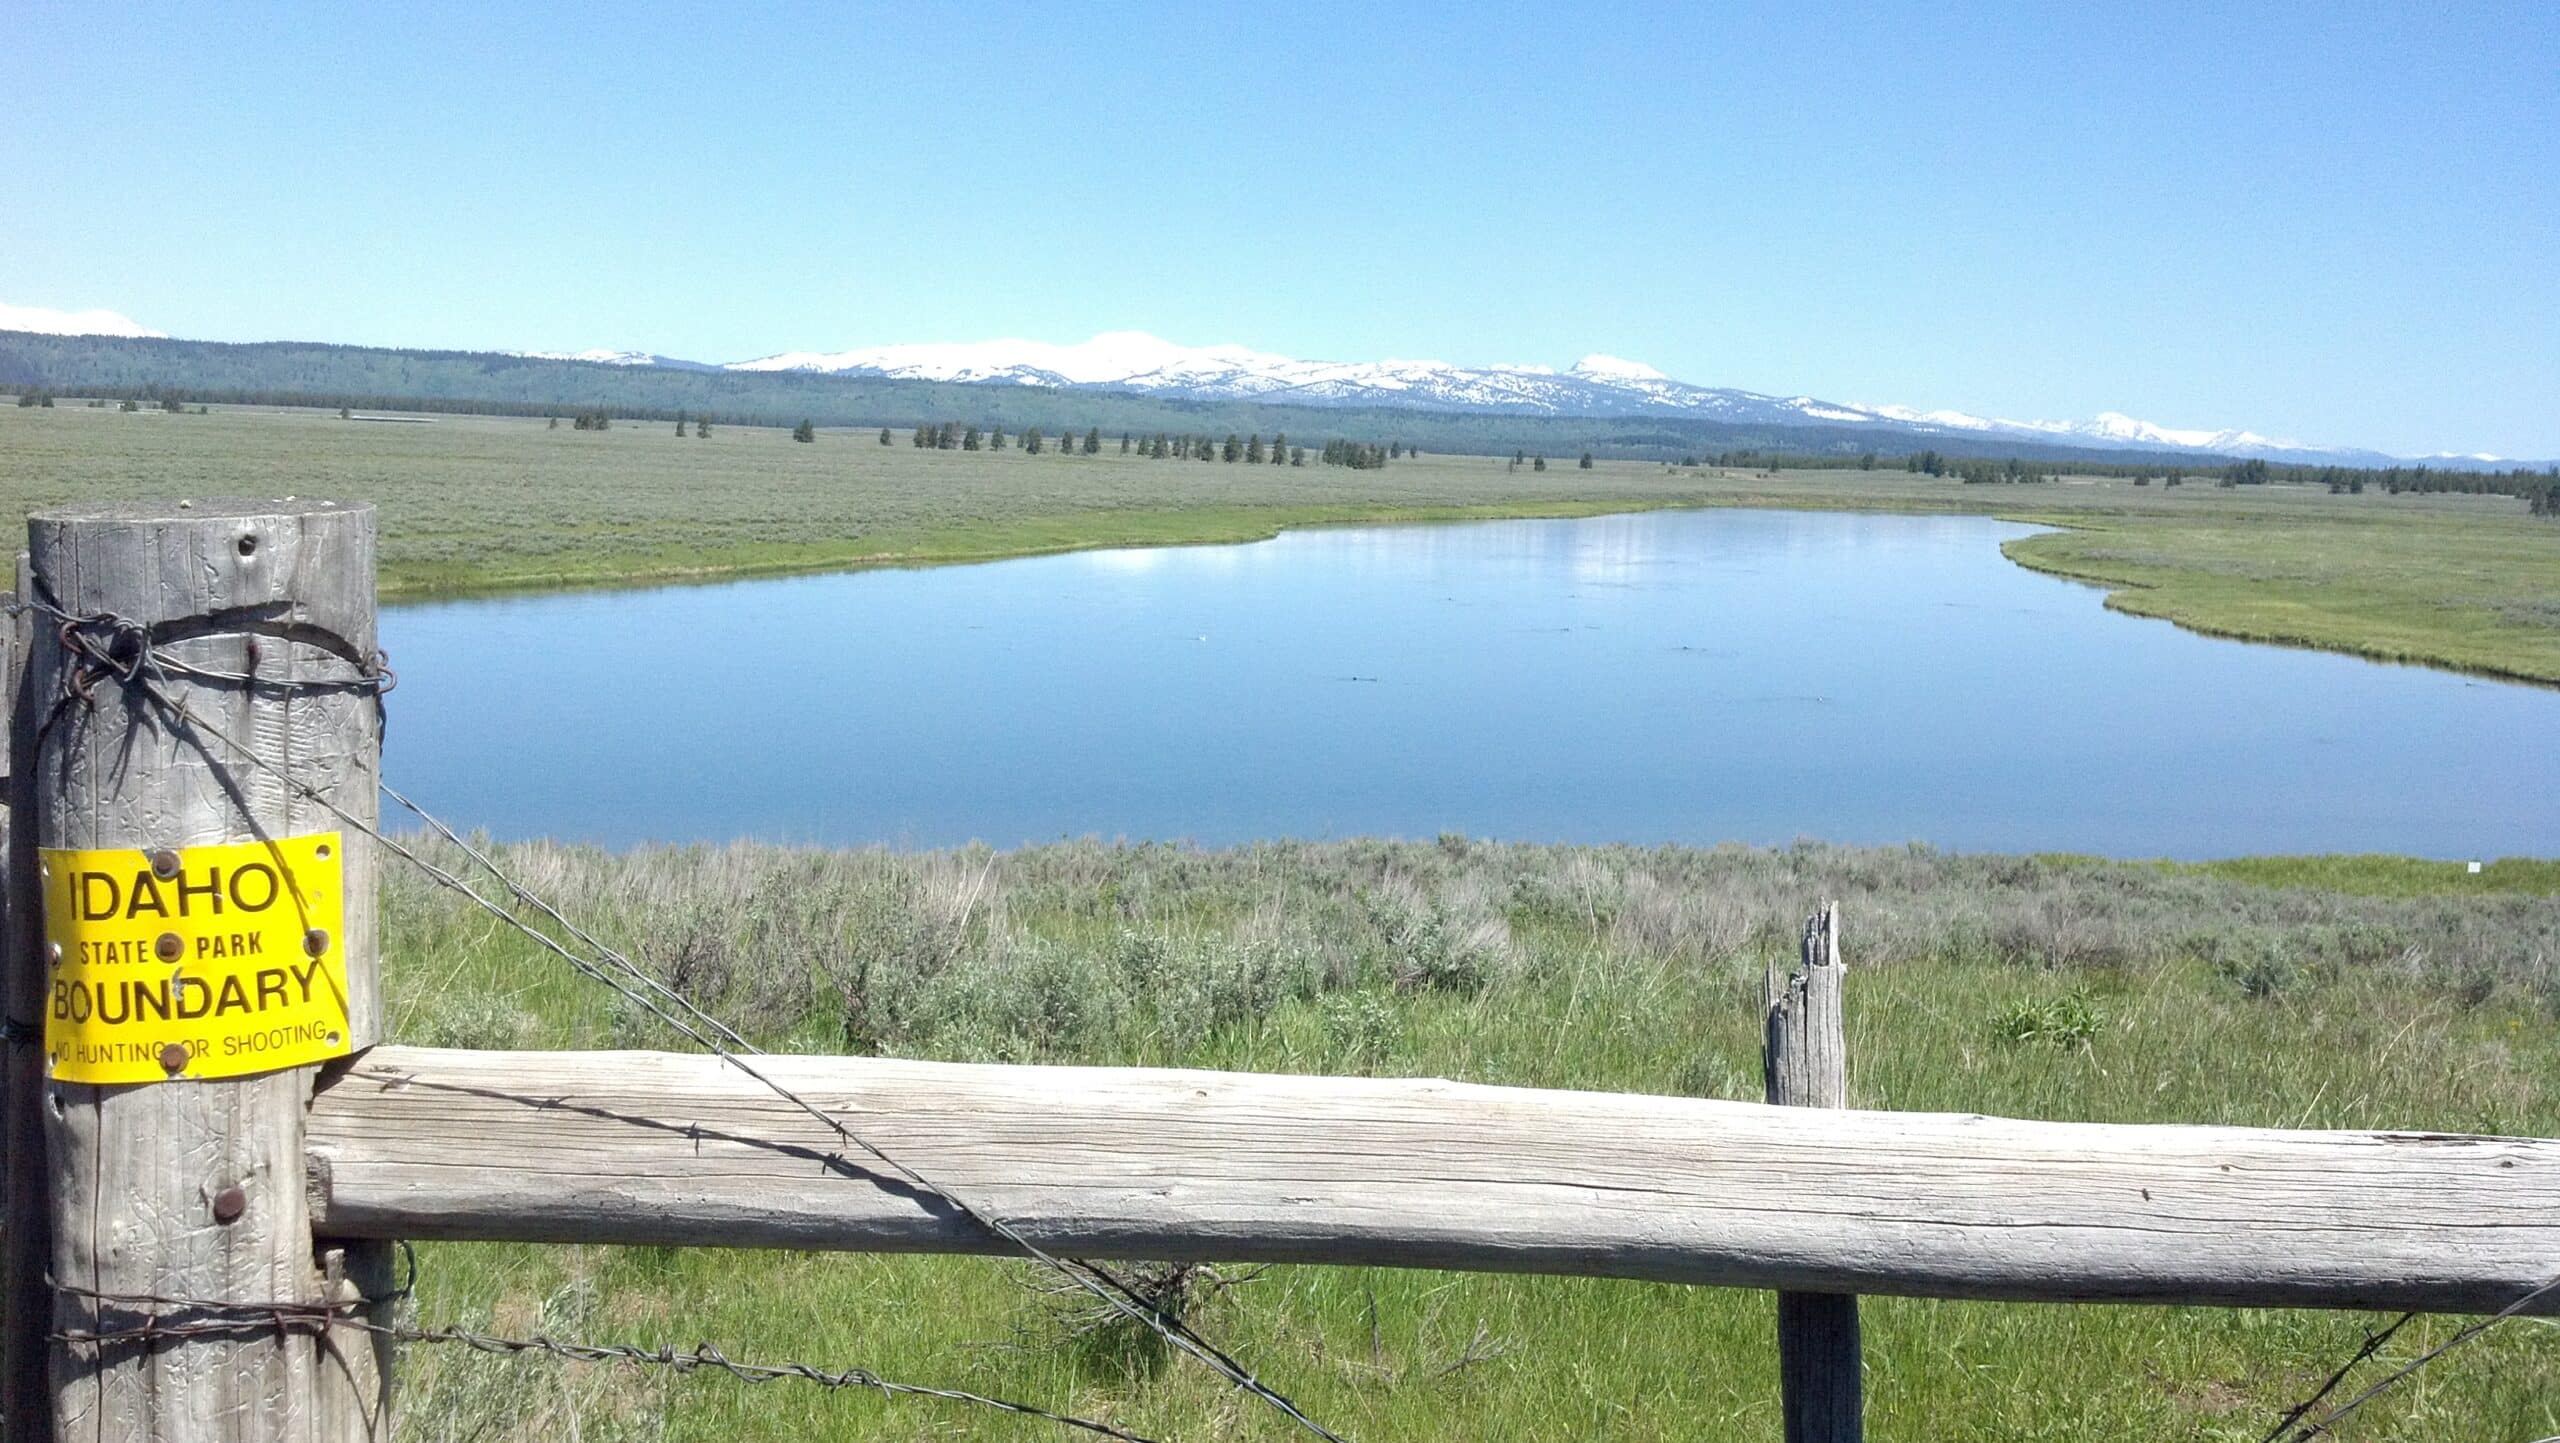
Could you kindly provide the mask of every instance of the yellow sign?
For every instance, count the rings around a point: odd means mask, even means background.
[[[311,1064],[351,1052],[342,915],[342,840],[332,832],[260,842],[207,845],[165,851],[41,849],[45,927],[51,964],[45,1040],[52,1076],[62,1081],[108,1084],[235,1076]]]

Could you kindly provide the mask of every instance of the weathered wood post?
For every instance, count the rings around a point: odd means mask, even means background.
[[[1844,964],[1840,949],[1836,903],[1826,903],[1804,926],[1799,963],[1780,987],[1772,966],[1765,979],[1764,1077],[1767,1101],[1775,1105],[1836,1108],[1845,1106]],[[1863,1438],[1861,1352],[1858,1301],[1850,1294],[1780,1292],[1776,1298],[1786,1443],[1858,1443]]]
[[[56,1438],[202,1443],[308,1443],[367,1435],[381,1419],[388,1351],[380,1337],[330,1321],[350,1303],[343,1255],[316,1252],[306,1197],[304,1114],[321,1067],[379,1039],[373,825],[381,738],[375,662],[374,513],[368,505],[289,501],[74,507],[30,517],[31,597],[56,611],[36,624],[11,748],[16,756],[12,913],[18,918],[10,995],[41,1000],[46,1205],[51,1226],[50,1417]]]

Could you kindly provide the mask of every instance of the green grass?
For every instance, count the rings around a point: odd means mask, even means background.
[[[703,848],[607,853],[528,844],[507,853],[531,884],[630,939],[649,967],[772,1046],[839,1053],[1391,1075],[1738,1098],[1757,1097],[1759,979],[1814,898],[1844,904],[1853,1105],[2055,1118],[2560,1134],[2560,916],[2541,873],[2519,866],[2451,892],[2424,862],[2259,859],[2218,869],[1842,848],[1577,849],[1446,841],[1439,844],[1270,844],[1223,852],[1073,844],[1004,854]],[[1748,1291],[1418,1271],[1286,1267],[1208,1302],[1201,1325],[1325,1420],[1364,1442],[1777,1437],[1771,1299]],[[1134,1366],[1125,1350],[1068,1345],[1028,1269],[999,1260],[443,1245],[424,1249],[423,1318],[812,1360],[1060,1405],[1173,1439],[1286,1439],[1289,1430],[1188,1365]],[[2295,1311],[1950,1303],[1874,1298],[1863,1309],[1873,1437],[2251,1439],[2352,1350],[2376,1318]],[[1056,1438],[1045,1428],[943,1406],[409,1348],[405,1438]],[[402,872],[385,877],[386,957],[396,1035],[446,1045],[658,1045],[644,1021]],[[2560,1332],[2518,1321],[2373,1406],[2340,1436],[2470,1443],[2560,1433]],[[2455,1320],[2426,1320],[2385,1352],[2393,1363],[2451,1332]]]
[[[75,401],[49,410],[0,407],[0,507],[144,496],[322,494],[375,501],[383,510],[382,585],[385,598],[676,581],[872,565],[930,564],[1104,546],[1246,541],[1307,524],[1590,514],[1670,506],[1737,505],[1999,514],[2061,528],[2005,547],[2020,564],[2108,587],[2108,605],[2215,633],[2560,684],[2560,525],[2530,519],[2511,497],[2331,495],[2306,487],[2144,487],[2092,477],[2030,487],[1971,486],[1892,471],[1758,474],[1619,463],[1515,472],[1495,457],[1429,456],[1375,472],[1122,459],[1113,438],[1099,457],[918,451],[862,431],[823,431],[815,445],[794,445],[780,429],[718,426],[710,439],[676,438],[671,424],[627,422],[597,434],[520,419],[440,416],[415,425],[341,421],[328,412],[226,407],[203,417],[93,410]]]

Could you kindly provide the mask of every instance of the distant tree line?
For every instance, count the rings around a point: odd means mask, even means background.
[[[2225,488],[2274,484],[2317,485],[2335,494],[2362,494],[2370,487],[2390,494],[2439,493],[2512,496],[2524,500],[2533,516],[2560,515],[2560,466],[2496,471],[2440,468],[2415,463],[2370,468],[2273,462],[2260,457],[2220,461],[2201,456],[2182,462],[2154,454],[2132,459],[2040,459],[2016,457],[1968,460],[1925,448],[1900,458],[1906,472],[1976,483],[2048,481],[2063,475],[2125,478],[2139,485],[2179,486],[2189,479],[2210,479]],[[1879,469],[1875,452],[1847,455],[1736,449],[1705,455],[1683,454],[1679,466],[1709,465],[1724,469],[1795,470]]]
[[[1118,438],[1117,454],[1145,459],[1252,465],[1307,465],[1307,449],[1291,443],[1285,433],[1275,433],[1266,441],[1262,433],[1227,433],[1223,438],[1206,433],[1159,431],[1147,435],[1125,430]],[[1037,425],[1010,434],[1003,425],[942,421],[916,424],[907,431],[908,444],[915,449],[989,452],[1017,448],[1027,455],[1095,456],[1102,453],[1105,443],[1101,426],[1088,424],[1079,436],[1072,425],[1054,434]],[[1395,459],[1420,455],[1419,449],[1401,440],[1379,443],[1336,438],[1322,444],[1316,456],[1322,464],[1377,470]],[[892,427],[878,429],[879,445],[894,444]]]

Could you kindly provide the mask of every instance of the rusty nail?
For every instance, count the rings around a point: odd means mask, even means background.
[[[325,929],[313,928],[308,931],[304,939],[304,949],[307,955],[316,958],[321,956],[327,951],[330,941],[329,934]]]
[[[175,932],[164,932],[158,936],[154,944],[155,955],[164,962],[177,962],[183,954],[183,941]]]
[[[212,1215],[217,1223],[228,1224],[237,1220],[245,1212],[246,1200],[244,1191],[238,1184],[221,1189],[211,1200]]]
[[[179,875],[181,868],[179,856],[174,850],[160,849],[150,852],[148,859],[151,870],[156,877],[162,880],[173,880]]]
[[[164,1071],[174,1074],[181,1072],[186,1066],[190,1058],[189,1050],[184,1044],[173,1042],[167,1044],[161,1049],[159,1059]]]

